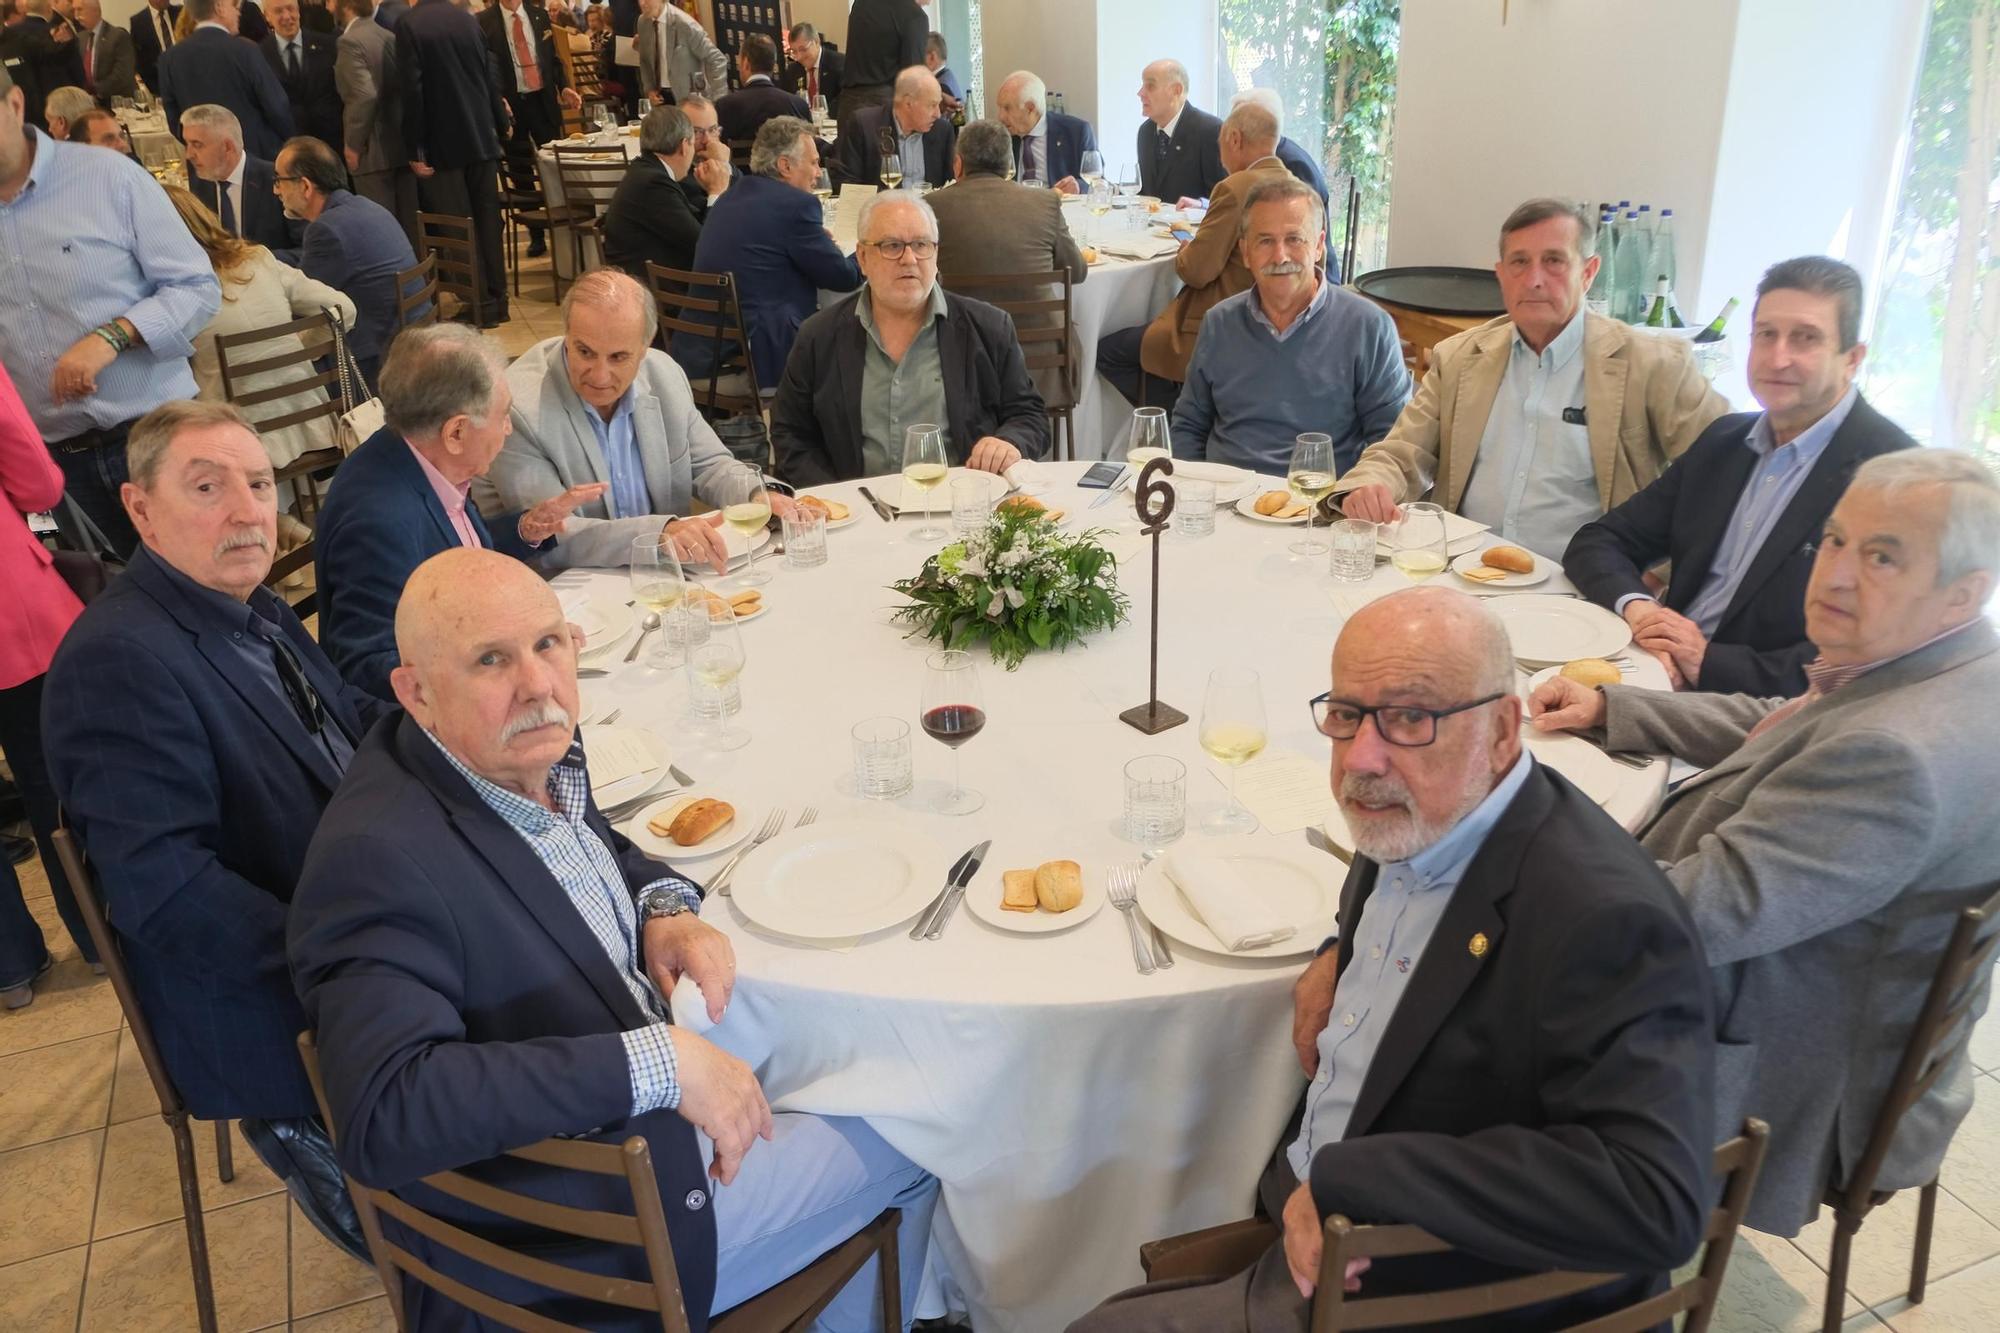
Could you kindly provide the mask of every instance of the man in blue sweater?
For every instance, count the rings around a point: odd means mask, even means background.
[[[1336,467],[1343,472],[1393,425],[1411,391],[1394,323],[1380,306],[1337,286],[1323,275],[1325,212],[1311,186],[1293,178],[1259,183],[1245,199],[1240,244],[1243,261],[1254,276],[1255,287],[1219,302],[1203,318],[1185,385],[1173,414],[1172,433],[1175,456],[1225,462],[1268,474],[1285,473],[1297,435],[1323,431],[1333,437]]]

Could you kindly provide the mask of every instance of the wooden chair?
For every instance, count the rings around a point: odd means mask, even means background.
[[[674,331],[709,340],[714,355],[711,372],[704,377],[689,376],[698,404],[709,418],[762,414],[765,404],[743,322],[739,294],[732,274],[682,271],[648,261],[648,283],[659,310],[659,336],[663,347]]]
[[[1005,275],[939,274],[944,289],[993,304],[1012,316],[1027,367],[1042,390],[1050,426],[1051,458],[1062,460],[1075,457],[1074,414],[1078,389],[1078,366],[1073,334],[1072,282],[1066,269],[1040,273]]]
[[[436,255],[427,253],[413,268],[399,271],[397,278],[397,327],[403,328],[433,324],[440,318],[439,299],[440,292]]]
[[[565,134],[582,130],[592,103],[604,100],[596,56],[587,35],[579,32],[556,29],[556,49],[570,86],[577,92],[580,104],[576,109],[562,108],[560,115],[561,132]]]
[[[386,1192],[346,1180],[399,1328],[409,1328],[403,1306],[403,1276],[412,1278],[469,1310],[509,1326],[544,1333],[575,1328],[490,1296],[435,1270],[382,1231],[383,1214],[430,1241],[489,1268],[569,1296],[657,1314],[662,1333],[689,1333],[657,1178],[645,1138],[636,1135],[619,1144],[552,1138],[505,1154],[549,1169],[625,1178],[633,1201],[632,1213],[592,1211],[547,1202],[447,1170],[423,1178],[424,1185],[502,1218],[580,1239],[629,1245],[644,1252],[650,1281],[614,1278],[498,1245]],[[853,1236],[778,1285],[708,1321],[711,1333],[792,1333],[806,1329],[871,1257],[878,1257],[884,1333],[901,1330],[901,1296],[896,1233],[900,1212],[889,1208]],[[330,1134],[338,1135],[321,1079],[313,1032],[300,1035],[299,1048]]]
[[[520,228],[540,228],[545,232],[547,245],[554,246],[556,228],[574,225],[575,217],[569,206],[551,207],[547,201],[538,158],[512,159],[502,155],[500,199],[506,243],[506,262],[512,278],[512,291],[517,298],[521,295]],[[550,270],[553,299],[560,301],[562,293],[562,275],[551,257]],[[577,245],[572,232],[572,247]]]
[[[2000,892],[1960,913],[1869,1134],[1862,1156],[1844,1185],[1830,1185],[1822,1201],[1834,1212],[1836,1225],[1827,1280],[1822,1329],[1834,1333],[1840,1330],[1852,1242],[1871,1211],[1894,1196],[1896,1190],[1877,1190],[1876,1182],[1904,1115],[1927,1095],[1959,1056],[1971,1033],[1970,1011],[2000,951]],[[1920,1191],[1908,1296],[1911,1305],[1923,1303],[1939,1184],[1935,1176]]]
[[[486,298],[473,220],[464,216],[419,212],[418,218],[424,256],[434,262],[435,294],[456,296],[460,304],[455,319],[469,319],[475,327],[484,325]]]
[[[749,173],[752,152],[754,145],[754,139],[730,139],[725,141],[730,154],[731,165],[738,173]]]
[[[173,1139],[200,1333],[217,1332],[215,1299],[189,1112],[171,1077],[136,996],[118,937],[109,927],[97,887],[89,869],[80,843],[67,828],[57,830],[52,840],[58,856],[159,1101],[160,1111]],[[215,1121],[219,1180],[226,1184],[234,1177],[229,1121]]]
[[[628,163],[621,152],[587,144],[557,144],[553,146],[563,198],[562,211],[578,273],[585,268],[585,238],[596,241],[602,254],[602,227],[606,210],[627,173]]]
[[[1450,1253],[1453,1247],[1418,1227],[1407,1225],[1360,1226],[1339,1214],[1325,1219],[1319,1280],[1311,1311],[1311,1333],[1397,1327],[1487,1316],[1574,1294],[1623,1278],[1619,1274],[1555,1271],[1442,1291],[1369,1297],[1365,1291],[1351,1299],[1344,1291],[1343,1276],[1350,1260]],[[1589,1333],[1640,1333],[1685,1311],[1681,1333],[1704,1333],[1712,1318],[1740,1222],[1750,1200],[1767,1145],[1768,1127],[1757,1119],[1747,1119],[1740,1135],[1716,1148],[1713,1160],[1721,1201],[1710,1210],[1704,1227],[1702,1259],[1693,1274],[1665,1291],[1588,1322]],[[1280,1235],[1277,1224],[1257,1218],[1142,1245],[1141,1264],[1148,1282],[1182,1278],[1219,1280],[1243,1271]]]

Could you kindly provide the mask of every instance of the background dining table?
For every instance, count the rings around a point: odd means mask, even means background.
[[[1299,939],[1300,956],[1253,960],[1174,945],[1175,966],[1141,976],[1118,913],[1108,907],[1058,934],[1010,934],[961,909],[937,942],[910,940],[903,925],[832,945],[795,939],[753,923],[730,897],[711,896],[702,916],[733,940],[739,967],[733,1001],[713,1028],[688,982],[673,998],[677,1019],[752,1064],[775,1110],[864,1117],[892,1144],[943,1181],[933,1249],[976,1329],[1048,1333],[1138,1279],[1141,1242],[1249,1215],[1255,1183],[1306,1083],[1290,1043],[1291,987],[1317,939]],[[1286,550],[1297,529],[1218,512],[1213,536],[1161,538],[1160,696],[1190,714],[1190,723],[1150,738],[1119,721],[1118,712],[1146,699],[1151,561],[1126,494],[1090,510],[1100,492],[1075,487],[1082,464],[1036,468],[1070,530],[1103,526],[1134,611],[1128,623],[1065,652],[1037,653],[1011,673],[978,652],[988,725],[960,754],[966,783],[986,794],[983,809],[957,819],[925,811],[949,760],[916,726],[927,645],[893,621],[892,580],[913,574],[943,543],[912,540],[917,519],[882,520],[849,483],[814,490],[851,506],[851,522],[828,533],[829,561],[800,571],[766,555],[765,613],[739,627],[747,662],[740,679],[748,746],[722,753],[689,738],[683,672],[624,659],[632,630],[587,646],[584,662],[610,674],[582,682],[587,714],[650,728],[700,791],[732,801],[746,829],[780,807],[789,827],[811,806],[821,827],[864,821],[923,834],[938,847],[937,884],[960,852],[987,838],[993,847],[967,893],[998,898],[1002,871],[1069,857],[1094,881],[1142,856],[1121,830],[1122,765],[1139,754],[1170,754],[1188,765],[1189,840],[1226,791],[1196,738],[1206,676],[1215,666],[1244,665],[1260,671],[1271,747],[1325,765],[1331,747],[1312,727],[1307,701],[1328,687],[1330,652],[1345,614],[1408,582],[1385,563],[1367,584],[1334,584],[1324,555],[1301,561]],[[918,789],[898,802],[871,802],[850,794],[850,727],[884,713],[910,722]],[[1634,827],[1655,808],[1665,787],[1665,762],[1621,774],[1613,811]],[[623,570],[560,575],[565,602],[584,596],[619,622],[628,584]],[[867,483],[893,504],[902,486],[894,476]],[[1648,658],[1628,679],[1664,684]],[[1346,867],[1315,850],[1336,887]],[[1305,833],[1256,834],[1307,849]],[[1538,592],[1574,593],[1558,571]],[[701,878],[719,862],[688,865]]]

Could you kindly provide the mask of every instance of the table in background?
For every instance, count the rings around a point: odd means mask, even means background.
[[[1111,907],[1062,934],[1003,934],[963,907],[938,943],[911,943],[904,925],[835,950],[757,929],[726,899],[712,898],[703,917],[732,937],[740,968],[730,1012],[710,1036],[754,1067],[775,1109],[864,1117],[891,1143],[944,1182],[935,1240],[980,1329],[1048,1333],[1140,1277],[1136,1250],[1143,1241],[1247,1216],[1256,1180],[1305,1084],[1290,1041],[1291,985],[1306,960],[1246,961],[1175,946],[1176,966],[1145,978],[1134,971],[1124,925]],[[1145,700],[1151,566],[1125,502],[1087,510],[1098,493],[1074,487],[1083,465],[1056,465],[1044,500],[1091,526],[1129,525],[1106,541],[1120,555],[1134,619],[1067,652],[1035,654],[1011,674],[978,653],[989,725],[962,753],[965,781],[987,795],[982,811],[955,819],[844,796],[835,783],[850,771],[849,728],[863,717],[889,713],[911,721],[919,785],[948,773],[948,755],[915,727],[927,643],[904,640],[886,584],[916,571],[936,546],[910,540],[916,520],[883,523],[848,483],[816,490],[850,504],[857,521],[828,535],[829,563],[797,572],[772,559],[765,614],[742,626],[745,749],[719,754],[677,739],[683,675],[623,665],[624,639],[586,660],[615,674],[584,683],[586,701],[658,731],[700,788],[732,799],[753,826],[769,805],[818,808],[820,822],[864,817],[921,829],[939,845],[938,881],[961,851],[988,837],[994,844],[970,892],[998,896],[1001,871],[1068,856],[1093,876],[1139,855],[1118,833],[1124,762],[1143,753],[1170,753],[1189,765],[1190,826],[1225,794],[1197,742],[1204,678],[1221,663],[1252,664],[1261,672],[1272,748],[1326,757],[1305,702],[1326,688],[1329,654],[1340,623],[1324,558],[1295,563],[1285,551],[1296,530],[1221,513],[1210,538],[1163,540],[1160,693],[1196,721],[1150,738],[1117,721],[1118,711]],[[622,571],[569,572],[559,585],[587,584],[621,603],[629,596]],[[708,1029],[699,1001],[684,984],[674,1009],[694,1031]],[[1399,574],[1357,587],[1365,598],[1404,585]],[[892,477],[869,485],[893,501],[901,483]]]
[[[554,145],[560,143],[569,146],[583,145],[596,149],[603,160],[616,160],[613,154],[621,154],[628,162],[640,152],[637,128],[633,125],[631,134],[620,130],[607,137],[598,133],[584,139],[557,140],[538,149],[537,155],[545,202],[552,211],[562,209],[566,198],[560,177]],[[549,241],[551,265],[562,280],[567,283],[577,275],[569,226],[559,225],[553,229]],[[595,234],[584,237],[584,270],[599,266],[603,263]]]
[[[143,163],[150,161],[182,160],[184,156],[183,145],[168,131],[164,112],[143,113],[136,111],[114,113],[126,132],[136,158]]]

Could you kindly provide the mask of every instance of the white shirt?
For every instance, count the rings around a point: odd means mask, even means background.
[[[515,69],[515,88],[525,90],[531,73],[539,74],[539,52],[533,25],[522,2],[510,12],[502,5],[503,36]],[[529,63],[523,64],[515,36],[516,15],[520,18],[521,31],[525,34]]]
[[[1040,115],[1034,127],[1024,136],[1021,147],[1020,182],[1024,184],[1029,183],[1050,184],[1048,177],[1047,148],[1048,117],[1045,113]]]
[[[240,151],[237,161],[230,175],[225,182],[220,183],[222,189],[226,191],[232,208],[236,235],[242,238],[244,221],[243,212],[243,183],[245,170],[247,163],[247,153]]]
[[[206,28],[214,28],[224,32],[229,33],[229,29],[215,20],[198,22],[195,26],[195,30]]]
[[[303,29],[289,39],[277,34],[274,29],[271,36],[276,43],[280,69],[286,72],[290,71],[293,57],[292,52],[296,48],[299,67],[303,71],[304,60],[303,43]]]
[[[1176,112],[1172,118],[1165,126],[1161,127],[1161,131],[1170,141],[1185,110],[1185,102],[1182,109]]]

